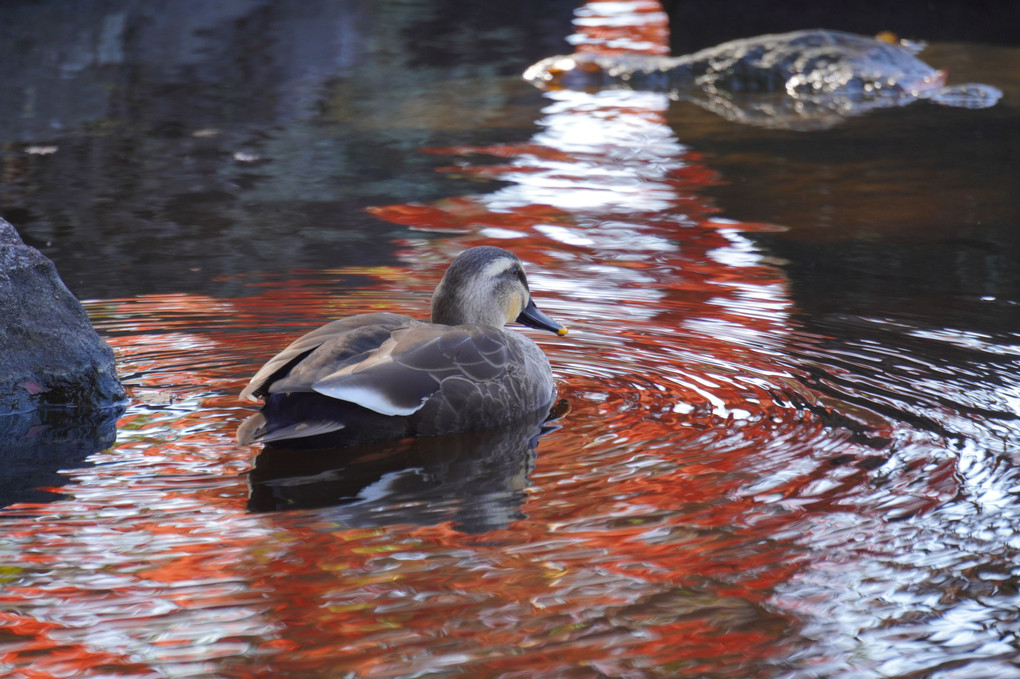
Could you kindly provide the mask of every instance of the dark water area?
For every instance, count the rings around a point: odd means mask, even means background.
[[[838,3],[821,3],[810,0],[788,0],[782,3],[749,5],[739,0],[722,0],[712,3],[686,2],[682,0],[665,0],[662,4],[670,19],[670,45],[674,54],[682,54],[730,40],[754,35],[822,27],[867,35],[888,31],[909,39],[923,39],[935,42],[961,42],[1008,46],[1016,46],[1017,40],[1013,28],[1020,20],[1020,9],[1015,3],[999,0],[940,0],[936,2],[925,0],[906,0],[895,3],[878,4],[864,0],[848,0]]]
[[[747,126],[655,92],[540,92],[519,77],[534,60],[575,49],[667,53],[666,17],[657,2],[234,2],[163,4],[15,2],[0,4],[0,214],[53,261],[115,353],[130,400],[116,422],[101,422],[85,435],[52,413],[0,427],[0,677],[620,676],[635,677],[1020,677],[1020,117],[1020,48],[1002,35],[1008,4],[952,31],[955,4],[903,3],[880,12],[871,30],[853,4],[832,10],[832,27],[932,39],[922,57],[957,82],[986,82],[1004,93],[991,109],[955,109],[924,101],[866,113],[825,130],[798,132]],[[291,339],[336,317],[387,308],[425,316],[431,290],[456,252],[480,244],[508,246],[525,260],[535,300],[571,331],[565,338],[527,331],[550,357],[561,400],[555,419],[500,431],[309,455],[237,445],[233,432],[254,407],[237,396],[255,370]],[[698,36],[804,27],[747,12]],[[668,10],[709,17],[721,7],[666,3]],[[671,42],[694,40],[685,20]]]
[[[0,29],[0,54],[6,95],[0,101],[0,136],[4,141],[4,216],[19,227],[25,240],[53,258],[71,289],[84,298],[174,290],[205,290],[214,276],[285,268],[391,263],[393,229],[364,213],[364,207],[393,200],[424,201],[465,192],[468,187],[434,173],[441,160],[419,152],[422,147],[523,137],[529,121],[514,99],[528,96],[532,113],[539,97],[517,81],[521,66],[564,46],[574,2],[523,3],[512,12],[454,3],[241,2],[191,3],[174,10],[134,3],[12,3],[5,7]],[[95,271],[96,260],[106,260],[101,277]]]

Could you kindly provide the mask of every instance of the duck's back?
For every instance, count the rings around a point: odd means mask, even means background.
[[[326,369],[376,349],[399,328],[408,327],[415,321],[409,316],[385,312],[379,312],[352,316],[331,322],[298,338],[266,363],[252,378],[240,395],[242,399],[254,400],[269,393],[270,387],[285,379],[294,385],[293,391],[310,391],[319,370]]]

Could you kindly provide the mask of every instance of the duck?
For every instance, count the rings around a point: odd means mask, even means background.
[[[463,251],[451,263],[432,294],[430,322],[393,312],[366,313],[335,320],[298,338],[258,369],[239,397],[263,404],[261,410],[243,421],[235,438],[242,445],[262,444],[298,448],[335,448],[427,436],[438,436],[505,427],[523,419],[547,414],[557,394],[549,359],[527,335],[503,327],[512,322],[566,336],[568,330],[541,311],[533,301],[522,261],[509,250],[483,245]]]

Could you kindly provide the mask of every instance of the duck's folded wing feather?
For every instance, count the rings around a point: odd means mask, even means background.
[[[256,400],[270,391],[270,386],[279,380],[287,378],[315,352],[323,346],[329,346],[333,364],[370,351],[376,348],[397,328],[412,324],[412,319],[403,315],[382,312],[357,315],[329,323],[300,337],[266,363],[252,378],[240,395],[242,399]],[[309,391],[313,377],[306,388],[297,390]],[[300,372],[308,374],[310,365]],[[319,364],[326,362],[320,358]]]
[[[488,326],[466,325],[445,328],[442,332],[437,333],[434,342],[403,341],[407,348],[395,352],[395,360],[406,368],[434,373],[446,371],[443,376],[459,376],[481,382],[498,378],[504,374],[508,361],[507,343],[503,331]],[[434,330],[438,326],[433,326],[427,329]]]
[[[375,350],[354,361],[348,361],[331,373],[316,380],[311,387],[318,393],[357,404],[385,415],[410,415],[419,410],[428,399],[439,390],[445,378],[455,377],[481,382],[497,379],[507,372],[508,350],[502,331],[488,326],[454,326],[422,325],[395,331],[392,336]]]

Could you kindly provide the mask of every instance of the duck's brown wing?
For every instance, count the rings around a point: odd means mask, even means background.
[[[334,366],[374,350],[390,337],[396,329],[409,326],[415,321],[407,316],[389,313],[372,313],[353,316],[332,322],[302,336],[271,359],[255,374],[240,395],[242,399],[255,400],[271,391],[270,387],[278,381],[291,378],[297,370],[299,376],[304,375],[312,377],[304,387],[300,389],[300,379],[290,381],[294,386],[288,391],[312,391],[311,384],[314,380],[314,373],[322,371],[324,362]],[[313,353],[320,354],[301,370],[296,369],[310,359]],[[327,351],[319,352],[321,347],[328,347]]]
[[[406,416],[417,412],[447,378],[459,378],[474,382],[487,382],[505,376],[510,357],[504,332],[493,327],[478,325],[447,326],[427,324],[415,324],[410,327],[396,330],[373,351],[332,365],[328,373],[316,370],[310,386],[315,392],[358,405],[384,415]],[[324,345],[291,371],[292,376],[304,382],[312,376],[303,374],[306,363],[316,358],[315,354],[329,349]],[[290,377],[270,385],[270,392],[286,391],[291,388]]]

